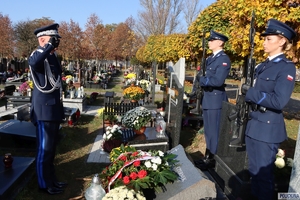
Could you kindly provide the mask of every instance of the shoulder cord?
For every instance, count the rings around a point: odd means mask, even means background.
[[[61,89],[61,78],[59,74],[57,80],[51,71],[50,66],[47,59],[46,58],[44,62],[45,80],[45,85],[43,86],[38,85],[36,81],[30,65],[29,64],[30,71],[32,78],[33,81],[36,87],[40,92],[45,93],[51,93],[56,89]],[[50,90],[43,90],[47,85],[47,81],[49,78],[49,82],[52,87]]]

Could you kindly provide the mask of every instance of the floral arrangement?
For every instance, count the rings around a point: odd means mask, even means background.
[[[101,80],[99,76],[96,74],[92,79],[94,83],[97,83]]]
[[[28,89],[33,89],[33,82],[31,81],[26,81],[22,83],[19,87],[19,92],[22,93],[27,92]]]
[[[171,169],[176,166],[178,161],[175,154],[168,153],[164,153],[161,151],[142,151],[140,150],[136,151],[134,147],[129,147],[125,151],[125,147],[122,145],[117,150],[113,149],[110,154],[111,163],[108,167],[103,170],[99,176],[101,180],[103,186],[109,194],[111,188],[116,188],[120,186],[126,186],[133,189],[135,191],[141,191],[141,189],[154,189],[158,192],[160,192],[162,186],[170,182],[173,182],[178,179],[178,174]],[[119,155],[119,149],[122,149],[122,151]],[[131,151],[126,151],[128,150],[133,150]]]
[[[122,139],[122,127],[117,125],[115,125],[111,127],[111,126],[106,127],[106,131],[103,135],[103,139],[106,141],[116,139]]]
[[[106,131],[103,135],[104,142],[103,144],[103,148],[106,152],[110,153],[112,149],[118,147],[123,143],[122,139],[123,139],[122,127],[117,125],[113,125],[112,127],[110,126],[106,127]]]
[[[68,83],[72,80],[73,82],[73,76],[72,75],[68,75],[63,77],[62,76],[62,81],[66,83],[66,84],[70,84]]]
[[[125,186],[120,186],[113,189],[102,198],[102,200],[120,200],[118,199],[125,200],[146,200],[146,199],[140,191],[137,191],[137,192],[132,189],[129,189]]]
[[[275,167],[274,171],[275,175],[278,179],[289,178],[290,176],[293,164],[293,160],[291,158],[287,158],[285,154],[285,151],[279,148],[278,151],[278,153],[276,155],[276,159],[274,163],[276,167]]]
[[[130,73],[125,76],[123,77],[126,79],[136,79],[136,74],[134,73]]]
[[[140,107],[136,107],[128,111],[122,116],[121,121],[124,126],[128,128],[132,128],[138,130],[142,127],[146,126],[147,124],[151,119],[151,112],[147,109],[145,107],[139,106]]]
[[[137,100],[137,101],[143,98],[144,98],[145,94],[145,92],[141,87],[137,86],[130,86],[125,89],[124,89],[123,93],[124,97],[125,98],[133,100]]]
[[[151,82],[147,80],[143,79],[139,81],[140,86],[141,84],[142,89],[146,90],[150,90],[149,89],[151,86]]]

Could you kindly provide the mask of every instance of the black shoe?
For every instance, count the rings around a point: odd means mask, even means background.
[[[59,188],[63,188],[67,186],[68,184],[65,182],[55,182],[53,183],[55,187]]]
[[[205,162],[202,164],[196,165],[196,167],[200,169],[202,171],[207,171],[207,170],[215,167],[215,159],[207,159],[206,162]]]
[[[60,188],[54,187],[49,187],[45,188],[40,188],[40,190],[47,193],[51,195],[59,194],[63,193],[64,190]]]

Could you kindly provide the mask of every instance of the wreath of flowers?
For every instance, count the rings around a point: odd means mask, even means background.
[[[113,188],[121,186],[126,186],[133,189],[135,191],[141,191],[141,189],[153,189],[158,192],[162,191],[161,187],[169,182],[173,182],[178,179],[178,174],[172,170],[177,164],[176,155],[169,153],[165,153],[161,151],[142,151],[140,150],[136,151],[134,147],[128,147],[126,151],[124,147],[122,144],[120,147],[111,151],[110,155],[111,163],[108,167],[103,170],[99,176],[104,187],[108,192]],[[115,156],[119,156],[116,159]],[[133,150],[131,151],[127,151],[128,150]],[[119,152],[123,152],[119,154]]]

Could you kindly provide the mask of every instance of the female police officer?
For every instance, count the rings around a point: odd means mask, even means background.
[[[206,61],[206,71],[205,76],[201,76],[198,81],[200,85],[204,90],[204,94],[202,102],[203,116],[204,127],[206,146],[206,150],[204,159],[195,162],[196,166],[202,170],[206,170],[215,166],[214,154],[216,154],[217,150],[219,131],[220,119],[222,104],[223,101],[228,101],[224,86],[225,80],[229,73],[231,66],[231,62],[227,54],[223,50],[224,45],[228,38],[228,37],[215,31],[211,31],[208,44],[209,48],[213,53]]]
[[[274,163],[278,149],[280,143],[288,138],[287,137],[282,111],[283,107],[287,104],[293,91],[296,71],[294,63],[287,59],[282,51],[291,49],[291,41],[296,35],[295,31],[285,24],[275,19],[269,19],[267,26],[266,31],[260,35],[265,36],[263,46],[264,50],[268,55],[268,59],[264,62],[258,65],[255,70],[255,79],[254,86],[250,88],[246,85],[242,85],[242,91],[246,96],[245,100],[251,104],[252,109],[245,133],[246,150],[248,155],[249,163],[249,171],[252,178],[251,181],[252,194],[259,199],[269,200],[273,198],[274,188],[273,171]]]
[[[61,66],[56,56],[55,52],[59,45],[60,39],[58,32],[58,24],[54,24],[34,30],[34,33],[37,37],[40,46],[30,55],[28,62],[30,66],[31,76],[34,83],[34,87],[31,105],[31,120],[36,126],[37,149],[36,158],[36,168],[39,188],[50,194],[58,194],[63,192],[63,188],[67,183],[57,181],[53,161],[54,161],[56,145],[58,141],[59,133],[59,127],[64,118],[64,111],[61,99],[61,75],[62,71]]]

